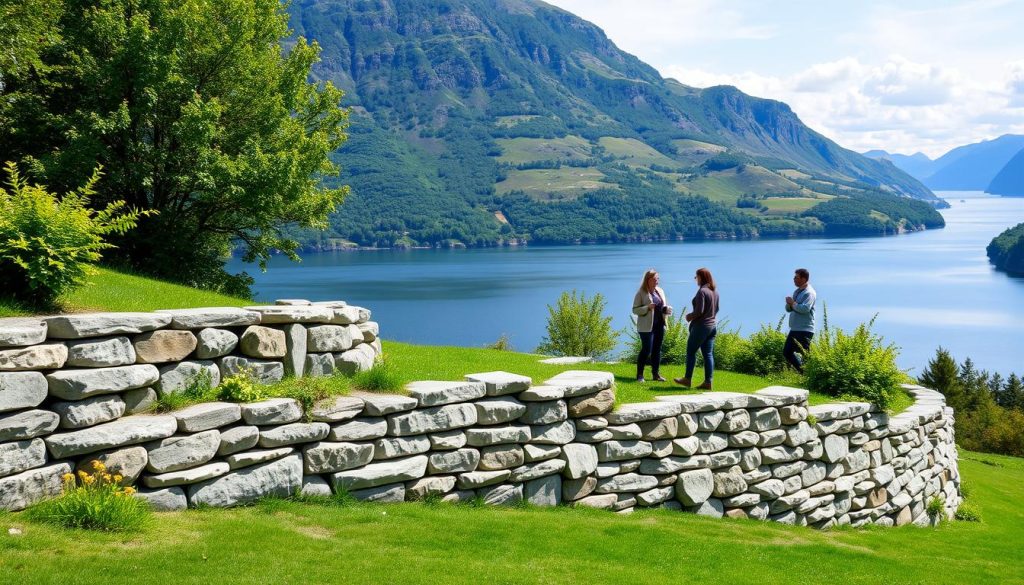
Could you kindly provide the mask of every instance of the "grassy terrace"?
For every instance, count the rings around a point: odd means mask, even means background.
[[[630,363],[603,363],[562,366],[540,364],[542,356],[477,348],[415,345],[384,341],[385,354],[403,382],[418,380],[458,380],[468,373],[503,370],[529,376],[538,384],[562,371],[570,369],[591,369],[614,372],[616,379],[617,400],[621,403],[649,401],[659,394],[695,393],[669,382],[638,384],[635,380],[635,366]],[[255,302],[101,268],[87,285],[60,299],[60,309],[66,312],[107,311],[148,311],[163,309],[210,306],[244,306]],[[795,375],[776,380],[718,370],[716,374],[715,389],[723,391],[751,392],[773,384],[800,386],[802,381]],[[0,317],[32,314],[28,310],[0,298]],[[665,366],[662,374],[667,378],[683,375],[682,366]],[[810,394],[809,402],[817,405],[837,399],[821,394]],[[899,412],[911,403],[908,396],[893,409]],[[694,377],[696,384],[703,380],[703,372],[698,369]]]
[[[0,582],[26,584],[88,581],[110,583],[168,583],[434,583],[1024,583],[1024,519],[1024,459],[963,452],[960,465],[973,504],[982,514],[983,522],[950,522],[932,530],[910,526],[890,529],[820,531],[748,520],[708,519],[672,511],[645,511],[626,516],[595,510],[556,508],[495,509],[441,504],[388,505],[267,501],[248,508],[195,510],[157,515],[140,534],[109,534],[59,529],[27,522],[23,514],[0,514]],[[9,535],[10,527],[20,528],[22,535]]]

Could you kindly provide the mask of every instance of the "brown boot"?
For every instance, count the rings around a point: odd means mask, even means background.
[[[691,380],[688,378],[674,378],[673,381],[677,384],[681,385],[688,388],[691,386]]]
[[[712,382],[710,381],[704,381],[699,387],[698,385],[698,389],[707,390],[711,390],[712,388]]]

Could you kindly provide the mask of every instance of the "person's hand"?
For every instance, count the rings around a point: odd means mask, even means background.
[[[685,315],[685,320],[688,322],[692,321],[694,315],[693,313],[689,313]]]
[[[654,310],[656,307],[655,302],[654,304],[653,302],[648,305],[648,309],[650,310]]]
[[[792,306],[795,302],[795,300],[791,297],[787,296],[785,300],[786,300],[786,304]]]
[[[664,310],[664,314],[667,315],[671,315],[672,313],[672,307],[670,306],[666,306]]]

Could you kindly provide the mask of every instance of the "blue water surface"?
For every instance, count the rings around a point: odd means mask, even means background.
[[[680,310],[694,293],[693,270],[704,265],[712,270],[721,291],[721,318],[747,334],[764,322],[774,323],[783,315],[784,297],[792,293],[791,277],[795,267],[807,267],[831,322],[845,328],[876,317],[875,330],[900,347],[900,365],[918,372],[941,344],[959,359],[969,356],[981,367],[994,371],[1024,373],[1024,280],[996,271],[986,259],[985,245],[1004,229],[1024,221],[1024,198],[1002,198],[974,192],[947,192],[946,229],[881,238],[805,239],[734,241],[692,241],[661,243],[479,249],[331,252],[305,254],[300,264],[275,256],[266,274],[232,259],[229,271],[247,270],[256,277],[256,297],[264,302],[279,298],[340,299],[372,309],[385,338],[416,343],[481,346],[507,334],[518,351],[534,350],[544,334],[548,308],[565,289],[604,294],[616,328],[628,326],[632,298],[646,267],[658,268],[670,303]]]

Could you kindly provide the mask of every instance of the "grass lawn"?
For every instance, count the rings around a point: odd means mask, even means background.
[[[558,200],[573,199],[585,191],[602,188],[615,189],[617,185],[601,182],[605,175],[598,169],[591,167],[570,167],[567,166],[555,169],[508,170],[506,179],[496,184],[497,194],[505,194],[512,191],[523,191],[535,199],[544,200]]]
[[[58,302],[63,312],[118,311],[150,311],[160,309],[169,309],[210,306],[240,306],[258,304],[253,301],[134,275],[105,268],[98,268],[96,273],[90,277],[87,284],[60,298]],[[32,312],[0,297],[0,317],[28,315]]]
[[[157,515],[140,534],[108,534],[61,529],[29,522],[22,514],[0,515],[0,582],[21,584],[89,582],[119,583],[499,583],[1024,583],[1024,459],[962,452],[961,471],[970,490],[969,500],[982,514],[983,522],[949,522],[934,529],[913,527],[822,531],[747,520],[709,519],[672,511],[646,511],[624,516],[598,510],[524,508],[504,509],[438,504],[318,504],[276,500],[238,509],[207,509]],[[17,526],[23,534],[10,536],[8,528]]]

